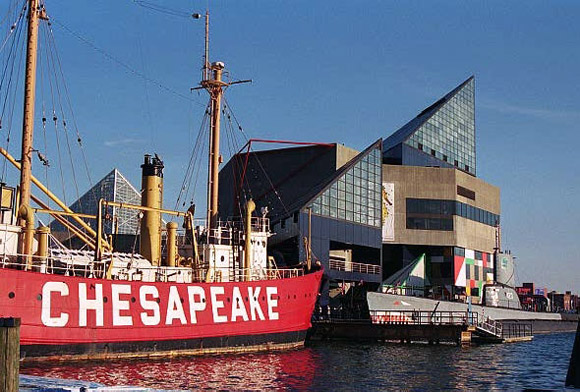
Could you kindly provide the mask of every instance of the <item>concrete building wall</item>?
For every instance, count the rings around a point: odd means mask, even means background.
[[[407,229],[406,198],[451,200],[460,202],[499,215],[500,211],[500,192],[498,188],[459,170],[447,168],[424,167],[392,165],[382,165],[383,183],[394,183],[395,209],[395,240],[384,244],[395,244],[437,246],[455,246],[492,253],[495,246],[495,228],[457,215],[453,216],[453,231]],[[474,199],[458,194],[458,185],[468,191]]]
[[[343,166],[359,154],[359,151],[350,148],[343,145],[337,144],[336,147],[336,170],[340,169]]]

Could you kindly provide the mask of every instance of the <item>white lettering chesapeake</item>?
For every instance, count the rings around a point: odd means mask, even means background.
[[[48,282],[43,285],[42,294],[41,320],[44,325],[50,327],[65,327],[69,319],[69,315],[67,313],[61,312],[58,317],[51,317],[51,297],[52,293],[58,293],[62,296],[69,296],[69,287],[63,282]]]
[[[167,309],[166,319],[165,323],[168,325],[172,324],[174,319],[178,319],[182,324],[186,324],[187,320],[185,315],[177,287],[171,285],[170,289],[168,302]]]
[[[95,298],[93,299],[87,299],[87,283],[79,283],[79,326],[87,326],[87,314],[90,309],[95,311],[96,326],[104,326],[103,317],[103,293],[102,284],[94,284]]]
[[[131,285],[112,284],[111,287],[112,307],[113,323],[114,326],[129,326],[133,325],[132,315],[121,315],[121,310],[130,310],[130,305],[129,300],[122,300],[120,297],[121,294],[130,295],[131,293]]]
[[[268,308],[268,318],[271,320],[278,320],[279,316],[278,312],[273,309],[278,306],[278,299],[273,297],[277,295],[277,287],[267,287],[266,289]]]
[[[189,286],[188,289],[189,306],[190,316],[190,321],[193,325],[197,323],[197,312],[205,311],[206,307],[205,297],[205,292],[202,287],[196,286]],[[197,302],[195,299],[196,295],[200,298]]]
[[[231,321],[236,322],[238,317],[242,317],[243,321],[248,321],[249,319],[244,303],[244,301],[239,288],[237,286],[233,288],[232,300],[232,304]]]
[[[224,295],[224,287],[218,286],[211,286],[210,289],[211,304],[212,308],[213,321],[216,323],[220,323],[227,322],[228,320],[227,316],[219,314],[219,309],[224,308],[224,302],[217,300],[217,295]]]
[[[264,314],[260,306],[259,301],[259,296],[261,289],[260,287],[256,287],[254,292],[253,288],[248,286],[248,292],[250,309],[251,319],[256,321],[256,314],[260,320],[265,320]]]
[[[140,302],[141,306],[145,311],[140,313],[141,320],[144,325],[149,326],[158,325],[160,322],[160,312],[159,305],[156,299],[160,298],[159,297],[158,289],[154,286],[140,286]],[[155,299],[151,300],[148,300],[147,297],[149,295]],[[151,315],[146,311],[151,311],[153,315]]]

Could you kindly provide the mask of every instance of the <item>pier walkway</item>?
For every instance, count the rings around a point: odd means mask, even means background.
[[[477,312],[445,311],[417,311],[385,310],[373,312],[370,319],[341,319],[319,320],[313,321],[313,326],[308,335],[308,340],[344,340],[367,341],[389,341],[405,343],[413,342],[470,344],[472,340],[477,343],[504,343],[533,340],[531,323],[511,323],[504,324],[489,318],[481,319]]]

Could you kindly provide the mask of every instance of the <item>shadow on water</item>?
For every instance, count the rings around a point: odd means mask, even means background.
[[[314,390],[318,391],[355,390],[381,391],[386,390],[482,390],[563,389],[574,337],[573,333],[536,336],[533,342],[463,348],[441,345],[368,344],[328,342],[315,343],[302,350],[278,353],[199,357],[153,361],[118,361],[103,363],[84,363],[22,368],[22,374],[98,382],[107,385],[133,385],[151,388],[187,390]]]

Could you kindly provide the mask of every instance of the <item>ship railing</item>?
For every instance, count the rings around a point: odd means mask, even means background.
[[[194,230],[198,243],[205,243],[209,236],[210,244],[231,245],[235,239],[238,243],[243,241],[245,228],[244,222],[239,220],[234,220],[220,221],[217,228],[208,230],[205,220],[194,220]],[[269,218],[261,217],[252,217],[251,224],[252,232],[270,232],[270,222]],[[186,231],[182,229],[178,231],[178,246],[188,245],[191,240],[186,235]]]
[[[271,269],[234,269],[233,281],[246,281],[248,276],[250,281],[260,280],[267,280],[286,279],[299,277],[304,275],[304,270],[300,268],[275,268]]]
[[[349,272],[354,272],[366,274],[377,275],[382,275],[382,269],[380,265],[361,263],[335,259],[331,258],[329,261],[329,268],[332,270],[342,271]]]
[[[502,336],[503,330],[503,324],[489,317],[483,317],[479,324],[477,324],[480,328],[491,333],[496,336]]]
[[[427,289],[428,288],[424,286],[404,285],[389,285],[383,284],[385,285],[381,285],[381,290],[383,293],[400,295],[409,296],[423,296]]]
[[[111,261],[111,257],[105,257],[100,261],[95,261],[89,258],[81,259],[63,255],[42,257],[37,255],[32,255],[29,265],[30,270],[36,272],[69,276],[88,277],[86,278],[99,277],[104,277],[106,273],[106,269]],[[27,255],[21,254],[13,254],[0,256],[0,268],[23,269],[26,267],[26,259]]]
[[[103,261],[96,261],[88,259],[82,260],[63,257],[55,257],[51,256],[45,257],[33,256],[30,266],[30,271],[68,276],[73,276],[89,278],[104,278],[112,260],[111,256],[104,255]],[[190,282],[205,282],[207,274],[207,268],[145,266],[141,265],[136,267],[134,272],[130,274],[128,269],[117,268],[115,262],[116,277],[127,275],[127,280],[142,280],[135,277],[155,276],[155,281],[174,281],[173,275],[178,274],[183,275],[179,281]],[[300,268],[272,268],[270,269],[234,269],[232,274],[230,274],[229,281],[246,281],[249,276],[249,281],[285,279],[294,278],[304,275],[304,270]],[[24,255],[14,254],[12,255],[0,255],[0,268],[23,269],[26,264],[18,260],[20,255],[24,261]],[[143,259],[136,258],[135,262]]]
[[[530,322],[521,322],[510,322],[502,324],[501,336],[503,339],[512,338],[516,338],[533,336],[533,324]]]
[[[375,310],[370,312],[371,316],[371,321],[375,324],[394,324],[417,325],[455,325],[460,326],[473,325],[477,325],[478,319],[478,314],[473,312],[461,311],[432,311],[410,310],[383,310],[379,311]]]

